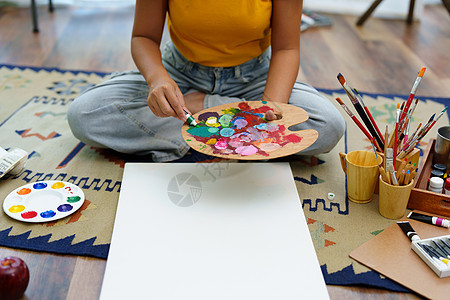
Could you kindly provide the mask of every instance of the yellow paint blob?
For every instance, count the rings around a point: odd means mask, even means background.
[[[211,145],[212,145],[216,144],[217,140],[218,139],[213,138],[209,139],[206,143],[206,144]]]
[[[65,184],[61,182],[57,182],[55,183],[50,187],[53,189],[59,189],[65,186]]]
[[[21,205],[15,205],[11,207],[10,206],[9,210],[11,213],[15,213],[22,212],[24,209],[25,211],[25,206]]]
[[[220,127],[221,125],[217,122],[217,118],[215,117],[210,117],[206,120],[205,124],[210,127]]]

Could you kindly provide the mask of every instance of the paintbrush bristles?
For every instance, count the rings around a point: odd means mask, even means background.
[[[418,74],[418,77],[423,77],[424,73],[426,69],[426,67],[422,67]]]
[[[337,78],[341,85],[344,85],[345,84],[345,80],[342,74],[340,72],[337,76]]]
[[[337,101],[348,115],[352,118],[354,117],[354,115],[344,103],[338,96],[336,99]]]

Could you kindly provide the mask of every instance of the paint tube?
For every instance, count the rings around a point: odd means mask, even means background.
[[[183,110],[187,119],[186,122],[191,126],[197,126],[197,122],[195,120],[189,113],[184,110]]]
[[[14,175],[18,174],[24,167],[26,162],[28,153],[22,149],[16,148],[13,149],[8,152],[4,149],[0,147],[0,178],[4,176],[5,174],[10,173]]]
[[[411,225],[408,221],[399,221],[397,223],[405,234],[411,241],[415,241],[420,240],[420,238],[416,232],[414,230]]]
[[[418,243],[418,245],[422,248],[424,252],[428,254],[432,260],[433,260],[442,268],[447,268],[447,265],[449,261],[448,259],[444,258],[438,254],[429,246],[425,244],[422,244]]]
[[[418,213],[414,212],[410,212],[407,217],[411,219],[438,226],[450,228],[450,220],[445,219],[437,217],[425,215]]]

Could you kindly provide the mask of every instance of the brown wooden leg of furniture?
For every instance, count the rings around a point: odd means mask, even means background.
[[[415,0],[411,0],[410,3],[409,10],[407,18],[407,23],[410,24],[412,23],[413,19],[413,15],[415,3]]]
[[[362,26],[365,21],[367,20],[376,8],[382,1],[383,0],[377,0],[375,1],[374,1],[367,11],[359,18],[356,24],[356,25],[361,26]]]
[[[38,23],[37,7],[36,2],[35,0],[31,0],[31,12],[32,16],[33,32],[39,32]],[[52,12],[54,11],[54,8],[52,0],[49,0],[49,11]]]
[[[39,32],[38,26],[37,15],[37,11],[36,2],[35,0],[31,0],[31,12],[32,16],[33,32]]]
[[[409,9],[407,20],[408,23],[411,24],[413,20],[413,13],[415,4],[415,0],[411,0],[410,4]],[[450,0],[442,0],[444,6],[450,14]]]
[[[449,13],[450,15],[450,0],[442,0],[444,6],[447,10]]]

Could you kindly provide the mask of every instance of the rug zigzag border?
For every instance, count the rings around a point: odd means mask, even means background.
[[[0,232],[0,239],[2,242],[2,246],[46,252],[71,255],[87,255],[105,259],[107,258],[109,252],[110,244],[106,244],[94,245],[96,237],[91,238],[73,245],[72,242],[75,237],[75,234],[55,241],[49,242],[52,234],[32,238],[28,238],[31,233],[31,230],[18,235],[9,235],[13,227],[12,226]]]
[[[326,264],[321,265],[321,270],[327,284],[334,285],[362,285],[388,289],[392,291],[399,292],[406,292],[411,293],[411,290],[386,277],[383,277],[378,273],[372,270],[363,273],[357,274],[355,273],[352,264],[346,267],[339,271],[332,273],[328,273],[327,266]],[[343,278],[349,282],[343,283]]]
[[[90,75],[91,74],[95,74],[102,77],[111,74],[111,72],[89,71],[83,70],[63,69],[55,67],[44,67],[24,66],[20,65],[4,64],[0,64],[0,68],[6,68],[11,70],[18,69],[23,71],[28,69],[33,71],[36,72],[45,71],[50,72],[55,71],[59,72],[63,74],[67,73],[71,73],[75,75],[82,74]]]
[[[337,209],[338,214],[343,215],[348,215],[349,213],[348,205],[346,202],[345,206],[346,206],[345,210],[341,210],[341,204],[339,203],[328,202],[330,206],[327,206],[327,201],[324,200],[326,199],[320,198],[316,198],[314,202],[312,199],[304,199],[302,202],[302,207],[304,210],[306,205],[309,205],[309,211],[315,212],[319,209],[319,205],[321,202],[323,211],[329,212],[333,212],[333,208]]]
[[[54,180],[59,181],[64,181],[72,183],[78,186],[83,189],[88,190],[92,189],[96,191],[100,191],[106,183],[105,191],[112,192],[116,189],[119,194],[121,187],[121,181],[116,181],[113,183],[114,180],[110,179],[105,179],[85,177],[73,175],[66,179],[69,176],[68,173],[58,173],[55,177],[55,173],[48,173],[46,174],[38,172],[34,172],[28,169],[27,169],[11,178],[11,176],[0,179],[2,180],[6,180],[10,178],[13,180],[19,180],[21,179],[27,183],[31,182],[34,178],[38,178],[34,181]]]
[[[109,75],[113,72],[94,71],[94,70],[89,71],[85,70],[63,69],[56,67],[40,67],[19,65],[9,64],[4,64],[0,63],[0,68],[4,67],[12,70],[16,68],[22,70],[30,69],[37,72],[41,70],[44,70],[49,72],[53,71],[57,71],[63,73],[71,72],[76,75],[81,73],[82,74],[95,74],[101,76]],[[360,95],[365,95],[370,96],[376,98],[380,96],[393,99],[394,98],[398,98],[407,99],[409,95],[409,91],[404,92],[407,94],[394,94],[386,93],[388,94],[378,93],[371,93],[358,91]],[[450,102],[450,98],[444,97],[440,97],[423,96],[419,97],[420,102],[421,101],[431,100],[445,105]],[[328,89],[326,88],[314,87],[319,91],[326,94],[331,95],[334,93],[345,93],[345,90],[343,88],[337,89]],[[449,117],[450,119],[450,111],[448,111]],[[425,99],[427,100],[421,100],[421,98]]]

